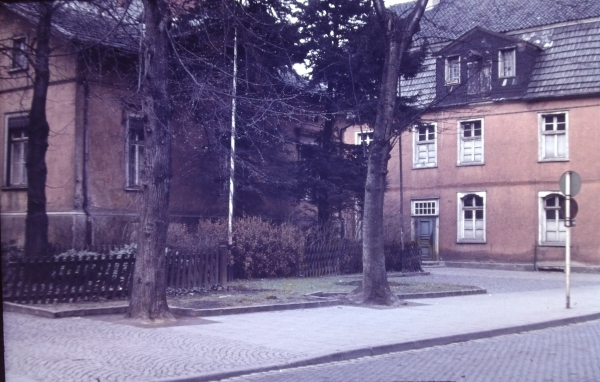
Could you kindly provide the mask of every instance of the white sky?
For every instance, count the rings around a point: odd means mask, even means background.
[[[398,3],[402,3],[412,1],[414,0],[384,0],[384,1],[387,7],[388,6],[393,5]]]

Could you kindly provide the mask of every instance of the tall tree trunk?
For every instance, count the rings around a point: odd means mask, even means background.
[[[385,35],[387,47],[379,96],[376,120],[373,127],[374,133],[374,138],[369,148],[367,177],[366,181],[363,226],[363,279],[362,288],[355,291],[353,299],[360,302],[391,305],[398,299],[390,290],[385,266],[384,243],[384,229],[383,222],[384,210],[385,183],[387,172],[387,165],[390,157],[392,128],[396,103],[401,58],[410,45],[413,36],[418,30],[420,20],[427,4],[427,0],[418,0],[410,14],[404,19],[400,19],[396,13],[386,9],[383,0],[373,0],[379,19],[380,26]]]
[[[166,259],[165,252],[169,219],[169,204],[170,184],[172,176],[171,159],[171,108],[168,87],[168,68],[169,44],[167,32],[170,16],[169,8],[164,0],[143,0],[145,32],[143,44],[144,61],[141,89],[143,100],[145,144],[144,164],[142,174],[142,200],[138,233],[138,244],[130,304],[127,316],[131,318],[156,320],[172,318],[166,299]]]
[[[39,4],[40,15],[37,27],[36,38],[37,45],[35,50],[34,65],[35,73],[31,109],[29,115],[27,164],[26,162],[28,184],[27,195],[27,208],[25,238],[25,252],[27,256],[35,257],[45,255],[48,244],[48,217],[46,211],[46,190],[47,168],[45,158],[48,146],[49,126],[46,116],[46,101],[50,77],[49,66],[51,21],[54,5],[50,3]]]

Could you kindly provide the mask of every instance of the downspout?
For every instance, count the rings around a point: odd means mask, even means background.
[[[84,97],[83,112],[83,144],[84,148],[83,152],[82,187],[83,200],[82,207],[86,217],[85,228],[85,245],[92,245],[92,223],[89,208],[89,107],[90,89],[88,80],[85,75],[83,78]]]
[[[400,133],[398,137],[399,159],[399,180],[400,202],[400,234],[401,250],[404,250],[404,231],[403,227],[404,217],[404,212],[403,181],[403,173],[402,150],[402,134]]]

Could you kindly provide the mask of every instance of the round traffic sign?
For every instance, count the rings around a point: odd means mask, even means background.
[[[563,173],[559,181],[559,186],[562,193],[566,195],[567,194],[566,189],[566,182],[567,174],[570,173],[570,190],[569,195],[574,196],[580,191],[581,187],[581,180],[580,175],[573,171],[568,171]]]
[[[571,198],[570,201],[570,219],[574,219],[576,216],[578,212],[578,205],[575,199]],[[560,206],[560,216],[565,218],[566,214],[566,203],[561,203]]]

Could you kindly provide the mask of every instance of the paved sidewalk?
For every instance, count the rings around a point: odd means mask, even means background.
[[[572,309],[565,309],[564,274],[439,268],[432,270],[432,277],[487,288],[492,294],[434,299],[411,300],[411,304],[402,308],[384,309],[344,306],[280,312],[271,312],[189,319],[182,322],[182,326],[146,328],[124,324],[118,317],[48,319],[14,313],[4,313],[5,357],[8,381],[143,381],[166,380],[210,380],[256,371],[303,365],[425,347],[571,323],[600,317],[600,275],[573,274]]]

